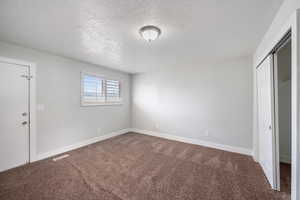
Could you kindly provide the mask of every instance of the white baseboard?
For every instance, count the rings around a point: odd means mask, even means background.
[[[280,162],[284,163],[291,164],[291,156],[285,155],[280,155]]]
[[[130,132],[133,132],[147,135],[159,137],[167,139],[172,140],[188,143],[213,148],[222,150],[232,152],[248,155],[252,155],[252,150],[244,148],[238,147],[228,146],[230,145],[219,144],[211,142],[195,139],[177,136],[172,135],[168,134],[144,130],[133,128],[127,128],[129,129],[124,129],[107,134],[96,137],[76,143],[71,145],[54,150],[47,152],[39,154],[31,161],[36,161],[41,160],[60,154],[94,143],[114,137],[120,135]]]
[[[179,141],[181,142],[193,144],[203,146],[217,149],[241,154],[248,155],[252,156],[252,150],[250,149],[243,148],[239,147],[235,147],[227,145],[214,143],[212,142],[189,138],[171,135],[170,134],[160,133],[151,131],[143,130],[135,128],[132,128],[131,131],[134,132],[143,134],[153,136],[159,137],[171,140]]]
[[[104,140],[120,135],[127,133],[131,131],[131,129],[123,129],[118,131],[117,131],[107,134],[99,136],[89,139],[73,144],[68,146],[64,147],[51,151],[39,154],[36,157],[33,161],[36,161],[51,157],[53,156],[67,152],[81,147],[94,143]]]

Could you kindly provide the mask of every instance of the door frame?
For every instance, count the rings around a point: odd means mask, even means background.
[[[29,82],[29,86],[28,90],[29,94],[29,103],[28,107],[29,113],[29,136],[28,141],[29,153],[28,151],[29,159],[29,163],[36,161],[36,145],[37,147],[36,138],[36,64],[30,62],[19,60],[12,58],[0,57],[0,62],[5,63],[14,64],[28,67],[29,71],[29,78],[30,78]]]
[[[274,133],[275,145],[275,155],[276,161],[275,159],[276,181],[276,190],[280,191],[280,157],[279,138],[279,106],[278,99],[279,101],[278,94],[278,63],[277,52],[274,52],[272,56],[273,58],[273,67],[272,65],[273,71],[273,89],[274,93],[273,97],[274,105],[274,122],[273,126],[275,129]]]
[[[292,103],[291,107],[292,111],[292,159],[291,196],[291,200],[300,200],[300,55],[300,9],[297,9],[283,25],[281,29],[275,37],[271,39],[271,45],[268,46],[260,56],[259,54],[259,59],[254,62],[254,70],[265,57],[271,53],[276,46],[289,31],[291,31],[292,51],[291,82],[292,92]],[[254,95],[253,134],[253,157],[255,161],[259,161],[258,131],[257,127],[258,121],[257,123],[258,117],[257,116],[258,110],[257,103],[257,99],[256,92],[257,94],[256,83],[256,75],[254,75]]]

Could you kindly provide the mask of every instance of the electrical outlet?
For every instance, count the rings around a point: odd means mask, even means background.
[[[97,132],[100,136],[102,133],[102,129],[101,128],[97,128]]]

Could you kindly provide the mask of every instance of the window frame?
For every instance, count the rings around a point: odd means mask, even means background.
[[[115,78],[110,76],[106,76],[99,74],[91,72],[82,71],[81,74],[80,78],[81,88],[80,96],[81,106],[87,107],[85,106],[100,106],[121,105],[123,104],[122,91],[122,87],[123,83],[122,82],[119,78]],[[104,95],[105,101],[103,102],[88,102],[84,100],[84,77],[86,76],[91,76],[98,77],[104,80],[104,82],[107,80],[112,80],[119,81],[119,98],[120,100],[115,102],[111,102],[106,100],[107,99],[106,92],[106,84],[105,82],[104,91]]]

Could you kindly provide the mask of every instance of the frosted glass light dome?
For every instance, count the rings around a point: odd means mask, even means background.
[[[149,26],[145,26],[141,28],[139,32],[140,32],[140,34],[146,41],[150,42],[155,40],[160,36],[161,32],[161,30],[157,27],[150,25]]]

